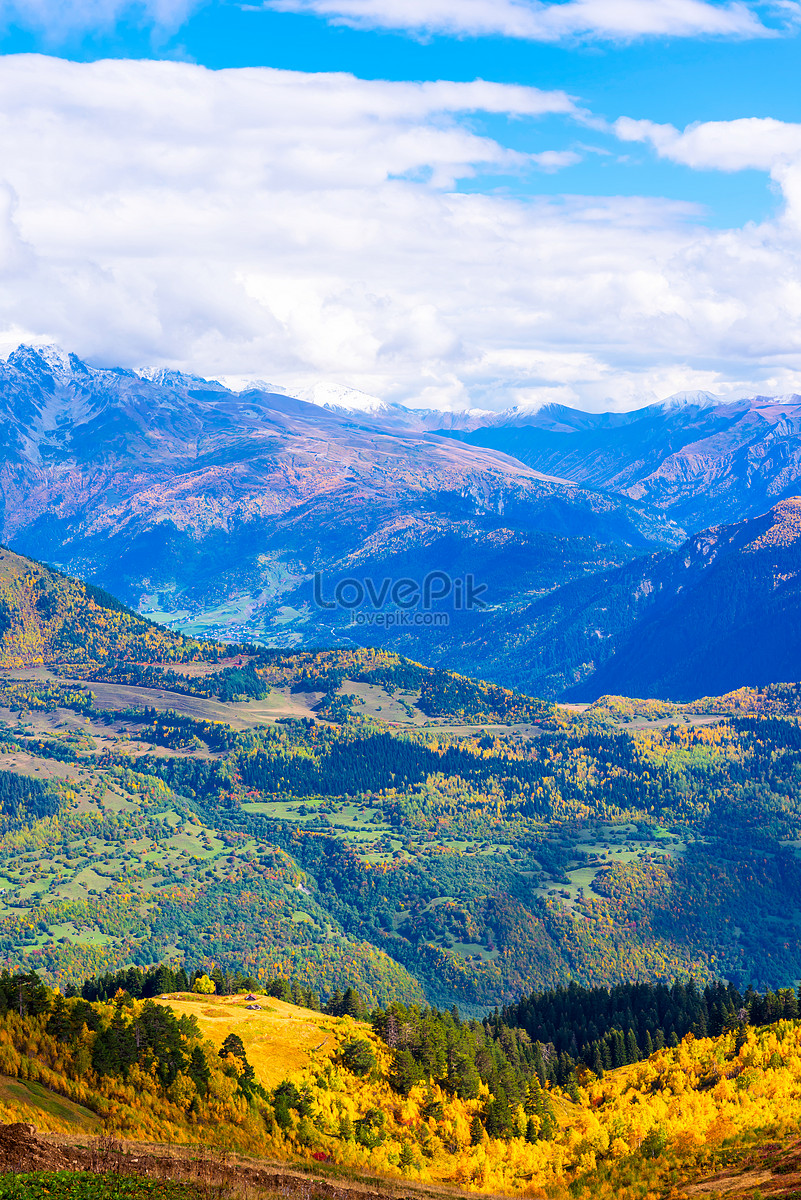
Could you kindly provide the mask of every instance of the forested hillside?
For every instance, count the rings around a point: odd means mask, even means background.
[[[207,674],[128,664],[86,669],[107,682],[7,681],[1,687],[6,726],[0,732],[4,825],[0,855],[0,946],[12,964],[37,967],[51,983],[168,956],[273,974],[280,969],[325,996],[344,978],[374,1003],[431,1001],[471,1013],[571,979],[588,986],[693,975],[702,983],[723,976],[738,986],[781,987],[801,975],[801,869],[796,844],[801,838],[796,779],[801,748],[797,688],[771,688],[682,706],[608,698],[586,710],[568,710],[376,652],[242,655],[232,667],[205,666]],[[91,691],[126,699],[117,709],[101,708]],[[264,719],[290,702],[308,716]],[[189,705],[196,716],[170,710],[171,703]]]
[[[107,592],[73,579],[0,546],[0,667],[20,667],[40,663],[80,663],[115,660],[184,662],[219,655],[223,647],[170,632],[133,612]]]
[[[259,983],[242,975],[217,977],[225,995],[206,974],[166,966],[82,982],[79,996],[51,992],[33,975],[0,975],[0,1119],[32,1121],[42,1130],[92,1132],[146,1142],[193,1143],[207,1154],[248,1154],[343,1174],[456,1185],[476,1191],[545,1194],[556,1200],[683,1198],[703,1179],[723,1173],[725,1189],[749,1186],[755,1169],[774,1194],[790,1195],[798,1174],[796,1113],[801,1079],[801,1030],[795,993],[739,996],[721,985],[701,991],[692,983],[665,989],[566,990],[528,998],[519,1010],[467,1022],[456,1013],[399,1004],[369,1009],[355,991],[337,991],[323,1012],[309,994],[300,1009],[279,998],[298,990],[286,976]],[[621,1051],[621,1063],[592,1070],[549,1041],[530,1036],[514,1017],[548,1014],[562,1028],[580,1011],[592,1017],[595,1033]],[[627,1012],[652,1023],[655,1049],[635,1049],[633,1032],[616,1023]],[[723,1014],[721,1032],[676,1034],[675,1021],[705,1020],[719,1009]],[[185,989],[152,996],[159,986]]]

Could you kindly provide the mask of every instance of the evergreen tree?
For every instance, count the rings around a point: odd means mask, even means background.
[[[627,1063],[632,1064],[640,1061],[642,1056],[636,1040],[634,1030],[630,1028],[627,1032],[625,1042],[625,1051]]]

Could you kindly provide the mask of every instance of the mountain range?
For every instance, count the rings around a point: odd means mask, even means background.
[[[755,520],[772,508],[792,542],[795,528],[780,503],[801,489],[801,397],[719,401],[705,393],[685,394],[631,413],[588,414],[553,404],[534,412],[447,414],[407,409],[320,387],[304,401],[259,386],[203,379],[178,372],[95,368],[55,348],[22,346],[0,368],[0,497],[3,541],[112,592],[135,611],[189,634],[277,645],[384,645],[426,661],[552,695],[589,694],[606,685],[650,695],[705,692],[711,653],[731,633],[729,608],[707,608],[724,576],[705,565],[723,559],[753,612],[750,659],[732,652],[726,687],[788,677],[789,659],[767,643],[792,617],[792,546],[770,570],[765,554],[741,550],[753,542]],[[447,624],[376,624],[375,614],[402,613],[397,604],[357,605],[362,625],[353,626],[351,608],[325,608],[342,580],[356,581],[348,595],[381,594],[382,583],[407,578],[419,588],[431,571],[480,589],[481,603],[471,609],[454,603],[455,587],[439,607]],[[669,614],[678,630],[667,666],[649,649]],[[694,605],[708,616],[682,637]],[[718,546],[712,559],[693,547]],[[749,576],[757,560],[767,568]]]
[[[691,533],[712,525],[758,515],[778,501],[796,493],[801,472],[801,395],[777,397],[760,396],[723,403],[706,392],[680,393],[664,402],[630,412],[593,414],[551,404],[533,412],[510,411],[484,420],[477,429],[442,431],[469,444],[505,452],[537,470],[557,473],[578,485],[625,496],[669,517]]]
[[[763,516],[695,533],[674,551],[662,551],[558,588],[518,613],[506,615],[464,647],[466,659],[487,661],[490,676],[503,671],[509,683],[534,693],[585,701],[606,694],[661,697],[684,701],[727,692],[745,684],[756,686],[801,678],[801,498],[782,501]]]

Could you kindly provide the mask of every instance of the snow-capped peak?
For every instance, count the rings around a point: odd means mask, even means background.
[[[377,397],[347,386],[331,382],[322,381],[295,391],[296,398],[333,410],[344,410],[372,414],[387,413],[391,411],[391,406]]]
[[[135,373],[139,378],[158,385],[167,387],[206,382],[203,378],[174,369],[165,367],[145,367],[136,369]]]
[[[47,373],[54,378],[62,381],[70,379],[77,373],[85,373],[87,368],[75,355],[67,352],[55,344],[44,344],[40,345],[20,344],[8,357],[8,363],[20,369],[32,368],[39,370],[42,363]]]
[[[274,384],[261,378],[251,376],[233,375],[218,375],[211,381],[219,383],[228,390],[235,393],[246,391],[255,390],[278,395],[286,395],[292,398],[297,398],[283,386]]]
[[[664,408],[679,408],[688,407],[711,408],[726,403],[723,397],[701,390],[687,390],[678,392],[664,399],[661,403]]]

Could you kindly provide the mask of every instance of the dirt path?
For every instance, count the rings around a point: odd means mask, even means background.
[[[302,1171],[274,1161],[254,1159],[219,1152],[203,1146],[158,1146],[101,1137],[87,1145],[85,1140],[38,1133],[33,1125],[19,1123],[0,1126],[0,1172],[57,1171],[61,1170],[137,1176],[197,1183],[232,1196],[262,1194],[300,1200],[460,1200],[468,1200],[466,1192],[443,1185],[425,1185],[403,1180],[355,1180]]]

